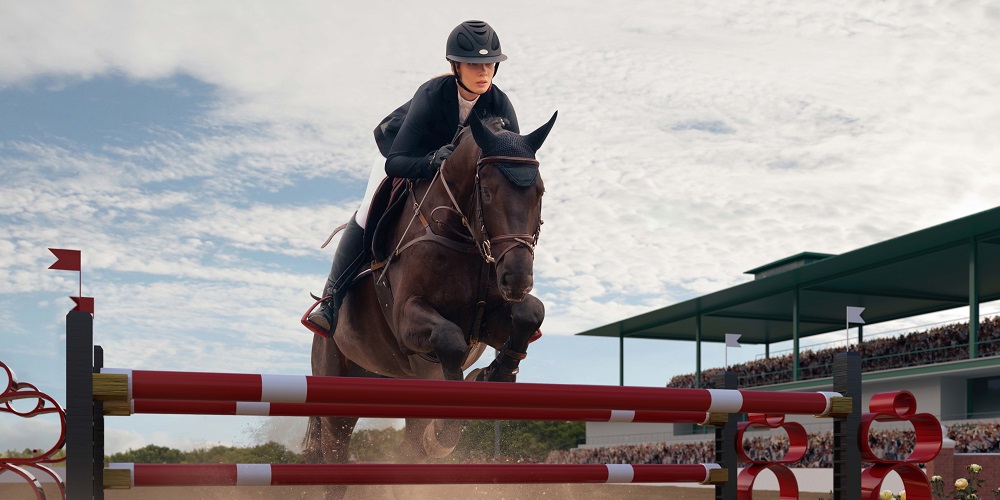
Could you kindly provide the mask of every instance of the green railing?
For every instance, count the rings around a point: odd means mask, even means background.
[[[929,365],[969,359],[968,352],[968,344],[966,339],[966,343],[878,355],[865,353],[866,348],[862,347],[862,371],[867,373],[886,370]],[[744,388],[765,386],[791,382],[794,381],[791,355],[771,359],[770,363],[763,363],[758,360],[750,363],[731,366],[730,369],[737,372],[739,387]],[[837,350],[829,349],[816,353],[808,350],[800,356],[799,381],[832,377],[833,357]],[[977,341],[977,350],[980,357],[990,357],[1000,355],[1000,340],[989,340]],[[711,369],[702,371],[703,387],[714,388],[713,380],[715,375],[723,369]],[[690,383],[693,388],[694,377],[690,375]],[[762,366],[771,363],[772,367]]]

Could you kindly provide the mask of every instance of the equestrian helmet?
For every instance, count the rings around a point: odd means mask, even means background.
[[[446,57],[449,61],[479,64],[486,63],[498,63],[506,60],[507,56],[502,53],[500,44],[497,34],[489,24],[476,20],[470,20],[462,23],[452,30],[448,38],[446,49]]]

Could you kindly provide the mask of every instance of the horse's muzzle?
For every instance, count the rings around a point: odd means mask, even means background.
[[[498,281],[499,289],[504,299],[509,302],[520,302],[524,300],[533,287],[533,277],[531,273],[523,274],[518,274],[506,272],[501,272]]]

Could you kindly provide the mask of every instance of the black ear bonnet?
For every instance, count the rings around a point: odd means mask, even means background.
[[[497,156],[504,156],[524,158],[534,158],[535,153],[525,138],[513,132],[502,130],[495,134],[493,142],[482,148],[482,157]],[[527,187],[535,184],[539,169],[538,165],[518,163],[492,163],[510,182],[519,187]]]
[[[536,151],[542,146],[556,119],[557,113],[553,114],[549,121],[538,129],[525,136],[503,129],[504,120],[500,118],[491,118],[484,124],[474,112],[470,117],[470,127],[473,136],[482,153],[482,158],[495,157],[503,157],[520,158],[534,160]],[[534,184],[538,174],[538,162],[506,162],[499,159],[496,161],[490,160],[490,164],[495,165],[508,180],[519,187],[526,187]]]

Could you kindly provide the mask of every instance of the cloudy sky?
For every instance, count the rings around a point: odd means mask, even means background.
[[[536,293],[546,304],[545,338],[533,345],[519,380],[534,382],[618,384],[617,340],[572,337],[577,332],[744,282],[745,270],[803,251],[840,253],[994,207],[1000,182],[1000,73],[999,5],[986,0],[800,2],[781,0],[735,2],[635,1],[582,4],[574,1],[425,2],[356,1],[318,2],[0,2],[0,358],[26,380],[64,400],[64,315],[78,286],[74,273],[45,270],[53,261],[46,247],[83,249],[83,295],[96,297],[96,340],[106,348],[106,365],[130,368],[308,374],[310,334],[297,323],[313,292],[320,292],[333,250],[318,248],[332,228],[346,221],[361,199],[375,149],[371,132],[378,120],[410,97],[420,83],[449,69],[442,56],[447,32],[465,19],[485,19],[497,29],[510,60],[502,64],[495,83],[511,97],[524,130],[534,129],[558,109],[560,118],[539,155],[546,186],[544,228],[536,259]],[[297,423],[278,430],[259,420],[141,417],[110,420],[109,452],[152,443],[183,447],[250,442],[280,432],[295,436]],[[626,384],[661,385],[673,375],[694,371],[691,344],[628,341]],[[52,422],[23,422],[0,418],[0,449],[42,446],[31,439]],[[705,366],[721,366],[722,350],[705,348]],[[729,359],[751,359],[761,351],[744,348]]]

